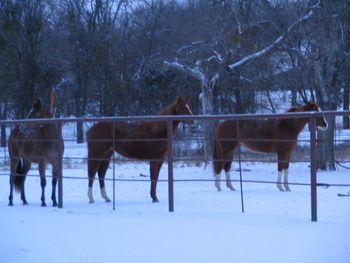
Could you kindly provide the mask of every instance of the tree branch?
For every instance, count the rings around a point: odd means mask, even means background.
[[[274,42],[265,48],[252,54],[245,57],[237,62],[234,63],[228,66],[228,70],[233,70],[237,68],[245,65],[253,60],[263,56],[268,53],[282,42],[285,38],[285,36],[281,35],[283,36],[278,37]],[[309,13],[302,17],[298,19],[298,20],[288,27],[286,34],[288,34],[295,29],[298,25],[312,17],[314,13],[313,9],[319,7],[319,1],[316,5],[312,6],[312,10]]]

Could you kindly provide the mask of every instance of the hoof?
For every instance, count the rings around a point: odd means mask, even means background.
[[[108,203],[112,201],[110,199],[106,199],[105,202]]]
[[[93,200],[89,200],[89,204],[92,204],[96,202]]]
[[[277,184],[277,188],[282,192],[284,192],[285,191],[281,185],[279,184]]]
[[[8,206],[13,206],[13,203],[11,202],[9,202]]]
[[[57,202],[53,203],[53,205],[51,206],[56,207],[59,205],[56,203]]]
[[[42,202],[41,207],[46,207],[47,206],[46,203],[43,203]]]
[[[290,188],[288,187],[290,186],[285,186],[285,191],[287,192],[291,192]]]
[[[235,191],[235,188],[231,186],[227,186],[231,191]]]
[[[154,203],[159,203],[159,200],[156,198],[151,201]]]
[[[23,201],[23,205],[28,205],[28,202],[27,201]]]

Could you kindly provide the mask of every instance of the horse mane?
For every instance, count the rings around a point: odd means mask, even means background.
[[[167,132],[167,128],[166,121],[147,121],[143,123],[139,125],[141,125],[150,131],[151,134],[154,135],[164,134]],[[173,115],[175,112],[175,102],[173,102],[160,111],[157,115]]]
[[[297,123],[295,119],[291,118],[284,118],[282,119],[278,119],[277,122],[277,126],[281,128],[289,129],[293,127],[297,128]],[[299,112],[305,111],[306,105],[303,105],[299,106],[294,106],[290,108],[286,111],[286,113]]]

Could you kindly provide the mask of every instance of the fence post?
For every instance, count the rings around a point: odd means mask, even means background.
[[[310,118],[310,148],[311,164],[310,162],[311,170],[311,218],[312,222],[317,222],[317,173],[316,152],[316,120],[315,116],[312,115]]]
[[[243,214],[245,212],[244,205],[243,187],[242,173],[241,156],[241,146],[239,142],[240,138],[239,127],[239,120],[237,120],[236,130],[237,134],[237,138],[238,148],[239,167],[240,185],[241,203],[241,210]]]
[[[173,179],[173,125],[173,121],[168,119],[167,124],[167,135],[168,155],[168,196],[169,208],[169,212],[173,212],[174,210],[174,206]]]
[[[57,136],[58,150],[58,161],[57,166],[58,172],[57,170],[58,182],[58,208],[63,208],[63,186],[62,169],[62,165],[63,151],[64,151],[63,147],[62,128],[62,123],[60,120],[58,123],[58,132]]]
[[[113,126],[112,130],[113,136],[113,152],[112,156],[113,160],[113,191],[113,211],[115,211],[116,207],[116,186],[115,181],[116,183],[115,170],[115,139],[116,141],[115,134],[115,122],[113,122]]]

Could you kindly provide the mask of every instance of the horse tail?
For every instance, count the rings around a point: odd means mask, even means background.
[[[18,162],[18,163],[15,176],[14,178],[14,182],[15,190],[19,192],[22,190],[22,187],[24,183],[26,175],[25,170],[24,164],[23,163],[23,159],[21,158]]]
[[[222,157],[222,148],[220,142],[215,138],[214,137],[214,141],[213,158],[213,168],[214,176],[219,173],[220,173],[221,170],[220,165],[220,160]]]

